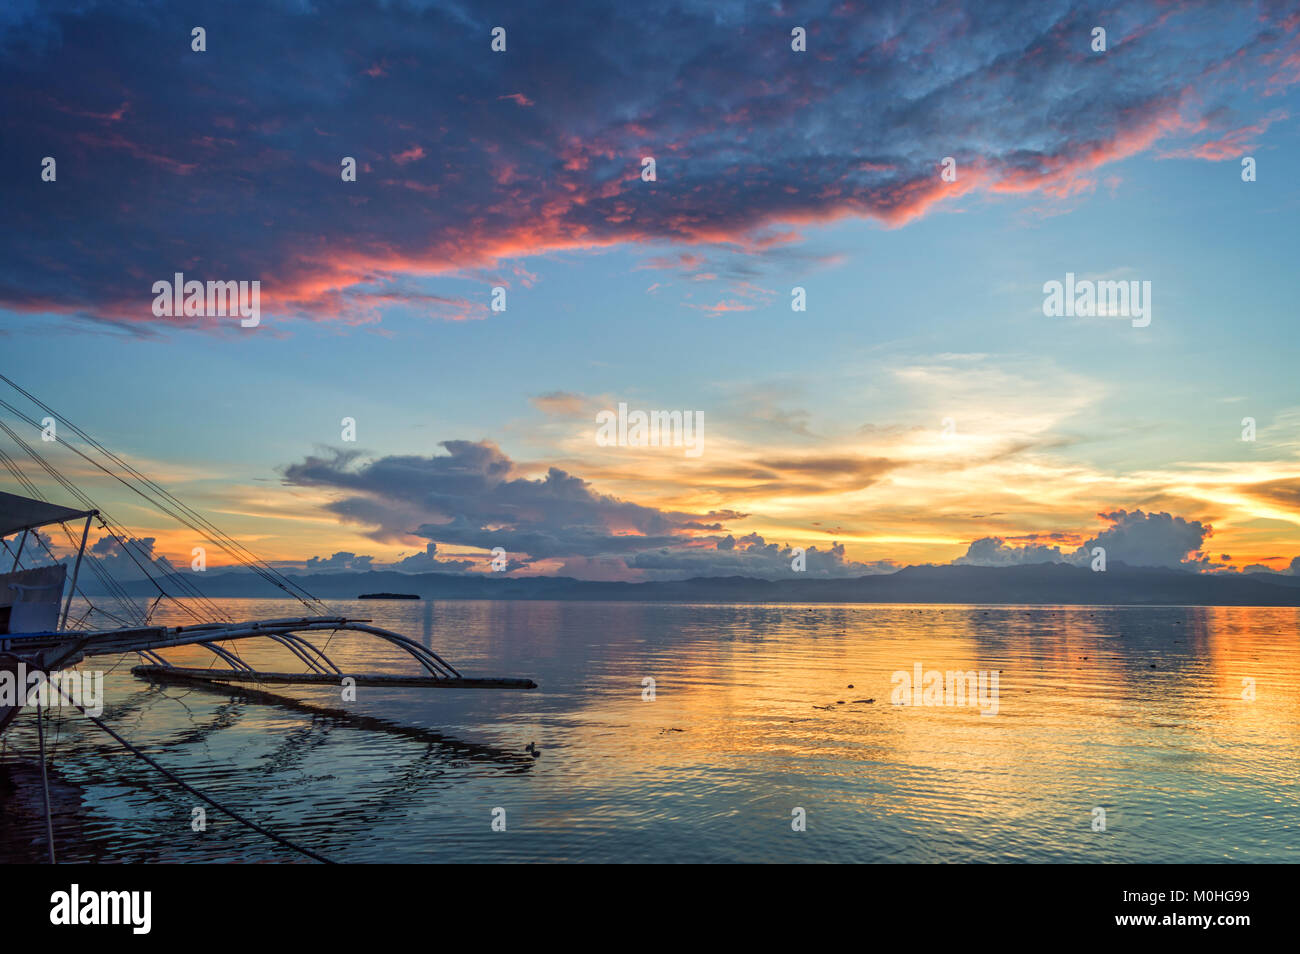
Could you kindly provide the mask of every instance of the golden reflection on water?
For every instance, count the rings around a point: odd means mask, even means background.
[[[219,694],[148,687],[119,670],[110,678],[113,722],[127,721],[193,781],[227,786],[312,844],[349,860],[1159,861],[1296,860],[1300,802],[1296,791],[1300,615],[1295,609],[425,602],[337,605],[336,609],[419,638],[469,674],[528,675],[542,686],[532,693],[367,690],[349,707],[329,688],[277,689],[300,703],[294,710]],[[82,811],[108,852],[129,857],[199,858],[213,849],[183,837],[146,846],[144,835],[169,825],[167,802],[138,783],[116,786],[128,810],[111,815],[105,775],[123,763],[98,740],[68,726],[66,775],[89,792]],[[971,706],[892,705],[893,674],[923,671],[999,672],[996,716]],[[340,635],[326,650],[344,670],[413,672],[412,660],[394,647]],[[287,651],[239,644],[240,656],[260,669],[302,669]],[[241,600],[226,604],[239,619],[295,615],[285,602]],[[379,730],[312,714],[334,708],[382,720]],[[213,654],[195,647],[167,654],[178,665],[208,666]],[[507,833],[489,831],[488,812],[504,805],[511,820]],[[239,850],[250,857],[276,856],[252,837]],[[791,831],[794,808],[807,810],[807,832]],[[1093,831],[1093,810],[1105,809],[1106,831]],[[645,702],[645,679],[654,679],[654,700]],[[73,754],[93,767],[79,772]]]

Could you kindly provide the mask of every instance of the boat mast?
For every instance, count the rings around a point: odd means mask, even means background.
[[[66,628],[67,620],[69,615],[71,602],[75,593],[80,567],[82,561],[92,519],[99,511],[91,511],[87,513],[80,545],[74,567],[71,582],[59,627],[60,632]]]

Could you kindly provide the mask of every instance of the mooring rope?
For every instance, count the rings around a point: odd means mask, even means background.
[[[52,812],[47,772],[43,725],[43,714],[41,705],[38,701],[36,709],[41,771],[49,860],[50,864],[56,864],[52,823]]]
[[[99,718],[91,715],[80,705],[68,696],[61,685],[55,685],[61,695],[83,715],[132,753],[185,790],[228,816],[280,845],[287,847],[319,862],[327,864],[336,864],[332,860],[274,833],[215,800],[182,780],[124,738]]]

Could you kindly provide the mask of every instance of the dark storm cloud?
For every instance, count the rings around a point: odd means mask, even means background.
[[[1285,5],[1131,3],[1104,13],[1063,2],[719,4],[700,2],[513,3],[502,7],[405,2],[230,2],[189,4],[54,2],[8,5],[0,16],[0,92],[7,128],[0,160],[6,218],[0,267],[0,307],[129,323],[152,322],[150,284],[182,270],[188,278],[261,280],[264,312],[362,322],[401,302],[452,319],[487,316],[485,301],[431,296],[401,279],[446,271],[470,275],[501,260],[556,249],[640,242],[659,248],[676,242],[757,252],[790,242],[789,228],[851,214],[900,225],[963,193],[1077,191],[1099,165],[1148,149],[1158,138],[1217,139],[1241,124],[1224,102],[1232,95],[1292,84],[1298,19]],[[1101,57],[1088,51],[1089,30],[1107,23],[1110,49]],[[788,37],[794,23],[809,28],[809,53],[792,54]],[[940,183],[936,163],[946,155],[959,160],[959,182]],[[658,182],[639,181],[639,160],[649,154],[658,160]],[[490,28],[508,28],[507,53],[489,51]],[[360,181],[340,182],[341,157],[356,157]],[[57,183],[38,178],[44,155],[58,159]],[[190,29],[207,30],[207,53],[190,52]]]

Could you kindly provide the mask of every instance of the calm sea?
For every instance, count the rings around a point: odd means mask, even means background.
[[[342,862],[550,861],[662,862],[1272,862],[1300,860],[1300,609],[444,602],[331,603],[332,610],[406,633],[439,652],[466,674],[530,676],[541,686],[530,692],[357,689],[357,701],[344,704],[335,688],[273,688],[283,703],[227,692],[151,685],[129,674],[135,659],[96,660],[106,675],[107,721],[188,782],[292,840]],[[209,809],[205,831],[192,831],[194,801],[67,709],[48,722],[53,755],[56,844],[60,861],[266,861],[298,858]],[[40,858],[45,850],[38,787],[30,784],[37,736],[30,711],[5,733],[0,790],[0,861]],[[984,716],[977,705],[891,705],[895,672],[912,672],[998,672],[997,713]],[[338,635],[327,651],[345,669],[414,673],[410,659],[364,635]],[[302,615],[287,601],[226,600],[222,608],[238,619]],[[286,651],[238,644],[243,658],[265,669],[302,669]],[[211,653],[193,648],[168,654],[179,664],[208,665]]]

